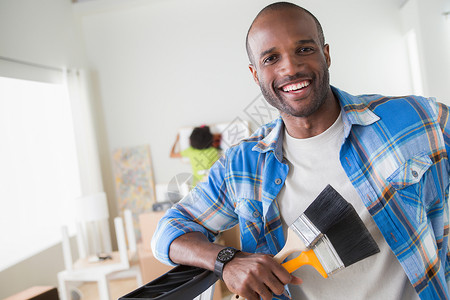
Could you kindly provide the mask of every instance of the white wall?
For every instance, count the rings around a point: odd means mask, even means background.
[[[167,0],[161,1],[141,2],[119,10],[105,4],[105,11],[80,9],[87,54],[92,65],[98,72],[101,96],[110,148],[146,144],[150,144],[157,182],[167,182],[178,173],[189,170],[188,165],[169,158],[169,152],[179,127],[230,121],[238,116],[246,119],[243,111],[260,92],[250,76],[244,42],[247,29],[257,12],[271,1],[253,1]],[[312,11],[322,22],[327,40],[330,44],[332,60],[331,75],[332,83],[353,93],[409,94],[411,90],[407,53],[402,35],[402,27],[398,7],[389,0],[377,1],[363,0],[323,1],[295,1]]]
[[[85,65],[84,49],[80,34],[79,26],[73,21],[72,6],[69,0],[0,0],[0,56],[56,67],[66,67],[75,66],[80,67]]]
[[[434,96],[440,101],[450,105],[450,87],[449,83],[450,75],[450,16],[447,20],[442,13],[450,11],[450,0],[410,0],[401,8],[401,14],[404,31],[413,30],[416,32],[418,45],[419,61],[423,77],[423,82],[424,94],[427,96]]]

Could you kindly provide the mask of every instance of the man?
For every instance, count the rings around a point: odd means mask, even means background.
[[[283,2],[270,5],[259,13],[250,27],[247,38],[247,49],[250,61],[250,69],[266,100],[280,111],[280,118],[262,127],[250,137],[230,149],[212,168],[207,182],[198,186],[179,204],[174,206],[161,221],[152,243],[155,255],[165,263],[193,265],[217,271],[231,291],[249,299],[286,299],[283,286],[289,284],[292,299],[415,299],[447,299],[449,274],[448,245],[448,213],[447,202],[450,166],[448,162],[449,138],[448,110],[446,106],[421,97],[406,97],[390,98],[377,95],[353,96],[329,85],[330,50],[324,39],[320,24],[311,13],[295,5]],[[327,184],[331,184],[354,206],[379,246],[380,252],[325,279],[319,277],[313,269],[303,267],[291,275],[271,258],[284,246],[286,228],[303,212]],[[238,252],[210,243],[218,232],[240,224],[242,252]]]

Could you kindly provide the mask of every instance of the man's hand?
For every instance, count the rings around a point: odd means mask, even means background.
[[[284,292],[284,285],[291,283],[294,284],[299,284],[303,281],[301,279],[292,275],[278,263],[274,260],[272,256],[264,254],[252,254],[243,252],[239,252],[230,262],[225,265],[223,272],[223,279],[229,290],[236,294],[249,300],[258,300],[261,298],[264,300],[272,300],[272,293],[280,295]]]

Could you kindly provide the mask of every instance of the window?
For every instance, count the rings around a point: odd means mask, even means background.
[[[68,206],[69,201],[81,195],[80,181],[70,103],[65,85],[39,82],[0,77],[0,219],[0,271],[57,243],[61,240],[60,228],[67,218]]]

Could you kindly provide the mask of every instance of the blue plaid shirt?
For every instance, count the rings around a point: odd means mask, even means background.
[[[345,139],[340,150],[340,159],[342,166],[393,252],[401,264],[413,286],[422,299],[448,299],[449,262],[448,241],[449,220],[448,213],[449,161],[450,134],[449,113],[447,106],[422,97],[386,97],[378,95],[353,96],[333,87],[333,92],[340,102],[344,124]],[[283,158],[282,141],[284,126],[282,119],[278,119],[258,129],[253,135],[227,150],[225,154],[212,168],[207,182],[199,184],[190,194],[168,211],[160,223],[152,241],[152,248],[156,257],[166,263],[172,264],[168,255],[170,243],[180,235],[193,231],[203,232],[212,242],[219,232],[240,224],[242,251],[275,254],[283,247],[285,242],[278,204],[276,198],[288,174],[288,166]]]

